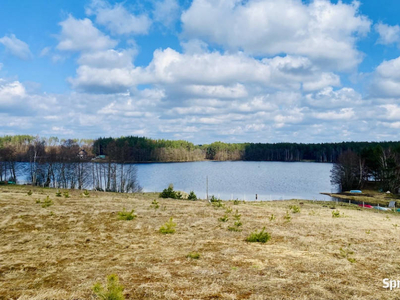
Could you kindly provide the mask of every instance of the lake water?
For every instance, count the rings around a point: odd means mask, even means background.
[[[176,190],[180,190],[188,193],[193,190],[199,198],[206,198],[206,179],[208,175],[208,186],[209,196],[213,195],[225,200],[233,199],[246,200],[255,200],[255,194],[258,194],[258,200],[308,199],[313,200],[327,200],[331,198],[318,193],[323,192],[333,192],[337,190],[330,183],[330,171],[333,164],[325,163],[295,162],[265,162],[231,161],[220,162],[212,161],[204,161],[202,162],[172,163],[160,163],[138,164],[138,179],[145,192],[163,191],[171,182]]]

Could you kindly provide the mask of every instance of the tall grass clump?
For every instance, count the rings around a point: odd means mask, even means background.
[[[176,232],[175,228],[177,224],[173,222],[173,218],[171,217],[168,222],[167,222],[159,228],[159,232],[163,234],[172,234]]]
[[[134,209],[133,208],[130,212],[125,210],[125,208],[123,208],[123,211],[118,212],[118,218],[121,220],[132,220],[137,217],[134,213]]]
[[[113,274],[107,276],[107,283],[105,288],[101,283],[96,283],[92,288],[93,291],[97,298],[104,300],[125,300],[125,298],[123,294],[124,287],[119,283],[119,279],[117,275]]]
[[[248,236],[246,240],[248,242],[254,242],[265,243],[270,240],[271,236],[268,232],[265,232],[265,227],[259,232],[255,231]]]

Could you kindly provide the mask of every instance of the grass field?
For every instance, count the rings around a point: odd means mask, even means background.
[[[0,189],[0,299],[96,299],[91,287],[97,282],[104,283],[107,275],[116,273],[125,288],[124,293],[126,299],[400,299],[400,290],[390,291],[381,287],[383,278],[400,279],[400,215],[369,210],[343,204],[332,209],[332,203],[315,203],[308,201],[241,202],[237,205],[226,201],[224,207],[214,207],[204,201],[191,201],[158,199],[156,194],[137,194],[133,195],[93,192],[86,198],[78,191],[69,191],[70,197],[56,197],[56,190],[3,185]],[[245,242],[251,232],[264,228],[272,237],[266,244]],[[177,224],[175,233],[164,235],[157,230],[172,217]],[[128,212],[135,208],[136,219],[128,221],[119,219],[117,214],[125,208]],[[229,231],[236,209],[241,216],[241,231]],[[201,255],[198,259],[186,257],[191,251]],[[149,207],[155,198],[159,203],[159,209]],[[292,213],[291,204],[300,207],[300,212]],[[339,217],[333,218],[331,213],[339,210]],[[32,188],[32,196],[26,193]]]

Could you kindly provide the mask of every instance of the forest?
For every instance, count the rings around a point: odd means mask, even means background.
[[[198,145],[182,140],[151,139],[146,137],[130,136],[117,138],[79,139],[60,139],[56,137],[49,138],[25,135],[0,136],[0,181],[16,182],[22,165],[24,173],[29,174],[29,182],[36,185],[80,189],[91,187],[102,190],[125,192],[141,190],[136,178],[136,170],[132,163],[155,162],[183,162],[208,160],[279,161],[291,162],[306,161],[335,163],[332,172],[332,183],[337,184],[344,190],[355,188],[361,188],[370,182],[375,182],[384,190],[397,191],[400,186],[400,142],[389,141],[381,142],[353,142],[305,144],[301,143],[231,143],[215,142],[210,144]]]

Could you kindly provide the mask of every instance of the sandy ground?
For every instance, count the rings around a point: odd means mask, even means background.
[[[0,190],[0,299],[96,299],[91,288],[96,281],[104,282],[107,275],[116,273],[125,287],[124,294],[127,299],[400,299],[400,289],[391,291],[382,287],[384,278],[400,280],[400,216],[346,205],[336,207],[342,217],[332,218],[332,204],[315,203],[308,201],[282,201],[243,203],[226,202],[224,208],[216,208],[204,201],[191,201],[160,199],[154,194],[127,195],[110,193],[91,192],[89,198],[83,197],[79,191],[70,191],[71,198],[57,197],[52,189],[32,189],[33,195],[26,194],[30,187],[2,186]],[[265,244],[245,242],[250,232],[264,228],[272,235],[271,240]],[[175,234],[163,235],[157,231],[172,216],[177,225]],[[232,216],[236,209],[241,214],[242,232],[234,232],[226,229],[234,223]],[[134,209],[138,217],[131,221],[118,220],[117,213],[123,209]],[[44,209],[36,200],[44,200],[47,194],[54,204]],[[185,256],[193,250],[201,254],[200,259],[190,259]],[[289,205],[299,205],[300,213],[291,213]],[[159,210],[150,207],[153,198],[161,204]],[[227,213],[229,222],[218,221]],[[288,210],[291,217],[289,223],[284,217]],[[269,220],[272,214],[276,220]],[[230,207],[234,212],[226,212]]]

